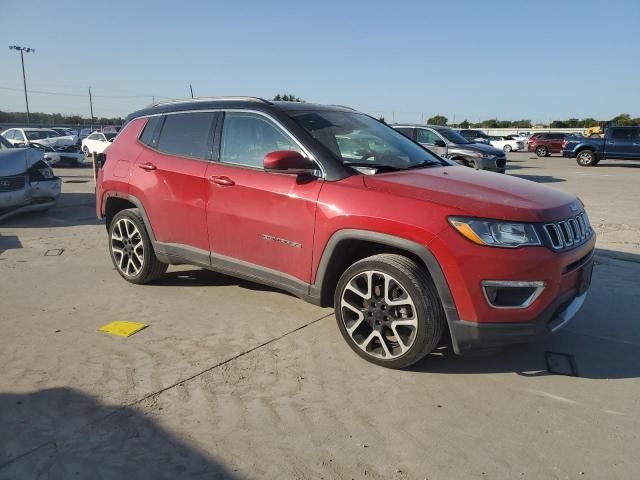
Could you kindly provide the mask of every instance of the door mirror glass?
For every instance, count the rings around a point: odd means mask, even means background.
[[[315,163],[302,156],[298,151],[282,150],[267,153],[264,157],[263,162],[263,166],[266,171],[293,174],[312,174],[316,169]]]

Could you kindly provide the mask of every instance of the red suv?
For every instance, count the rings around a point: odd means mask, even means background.
[[[190,264],[278,287],[320,306],[335,306],[338,327],[350,347],[362,357],[382,366],[401,368],[413,364],[434,349],[448,333],[456,353],[465,353],[473,348],[525,341],[534,336],[559,329],[573,317],[584,301],[591,277],[595,236],[581,202],[573,196],[517,178],[465,168],[441,158],[376,119],[344,107],[268,101],[246,97],[181,101],[153,106],[130,115],[125,126],[107,151],[97,185],[97,214],[107,222],[110,256],[121,277],[132,283],[149,283],[159,278],[170,264]]]
[[[535,152],[538,157],[544,157],[548,156],[552,153],[560,153],[563,147],[563,142],[568,136],[569,134],[549,132],[547,133],[537,133],[531,136],[529,140],[528,147],[528,152]]]

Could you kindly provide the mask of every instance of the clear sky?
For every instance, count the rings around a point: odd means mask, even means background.
[[[188,96],[191,83],[197,96],[244,95],[271,97],[277,93],[292,93],[310,102],[342,104],[398,121],[420,121],[422,117],[442,114],[455,121],[492,118],[543,121],[573,117],[606,119],[623,112],[640,117],[640,0],[504,1],[479,0],[431,1],[356,0],[286,1],[105,0],[97,1],[0,0],[0,110],[24,111],[19,54],[6,48],[12,43],[37,49],[25,57],[31,111],[89,114],[87,85],[95,92],[95,116],[125,115],[162,97],[181,98]]]

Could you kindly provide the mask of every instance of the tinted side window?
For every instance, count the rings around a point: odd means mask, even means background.
[[[539,140],[545,140],[549,137],[548,136],[547,134],[539,134],[534,137],[535,138]]]
[[[210,149],[206,146],[210,144],[212,124],[215,114],[211,112],[192,112],[194,113],[172,114],[166,116],[158,142],[158,149],[164,153],[195,158],[210,159]]]
[[[436,141],[440,138],[433,132],[429,130],[423,129],[417,129],[417,141],[420,143],[424,143],[434,145]]]
[[[158,126],[160,125],[163,118],[162,116],[155,116],[149,118],[140,137],[140,141],[145,144],[153,148],[157,148],[157,141],[158,137],[157,134]]]
[[[611,138],[615,140],[619,140],[630,141],[632,136],[632,129],[628,128],[612,128],[611,137]]]
[[[264,156],[268,153],[280,150],[292,150],[300,152],[300,148],[276,125],[265,117],[248,113],[226,113],[222,133],[220,162],[262,168]]]
[[[413,130],[412,128],[408,128],[403,127],[399,128],[396,128],[396,130],[407,136],[412,139],[414,138],[413,134]]]

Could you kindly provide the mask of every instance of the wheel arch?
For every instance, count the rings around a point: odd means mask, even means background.
[[[321,306],[331,306],[333,302],[333,297],[338,279],[347,268],[356,261],[379,253],[395,253],[408,257],[424,267],[434,282],[446,314],[448,323],[458,319],[457,310],[447,281],[438,261],[427,247],[413,241],[392,235],[364,230],[346,229],[334,233],[327,243],[318,265],[315,282],[311,288],[311,295],[316,297]]]
[[[113,218],[120,211],[131,208],[137,208],[142,216],[146,229],[152,243],[155,244],[156,240],[152,227],[145,209],[141,201],[136,197],[132,195],[128,195],[124,196],[113,193],[106,195],[103,210],[106,228],[108,229]]]

